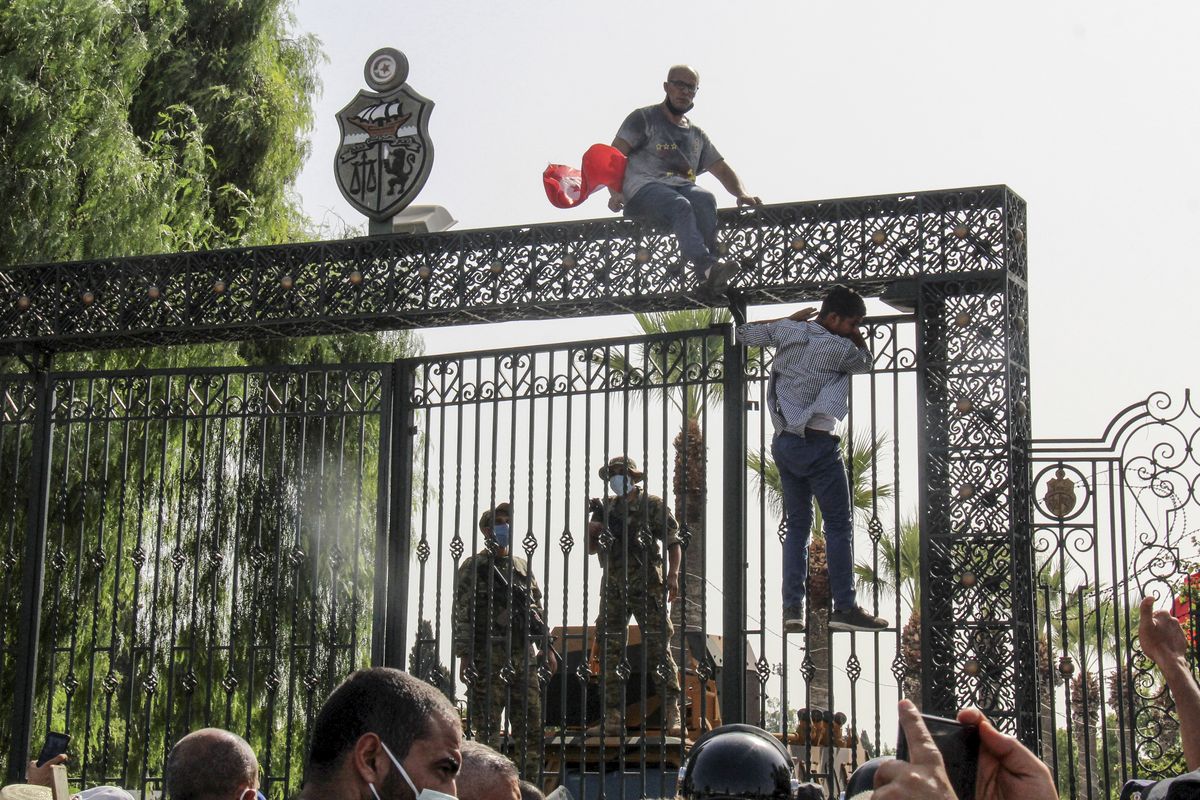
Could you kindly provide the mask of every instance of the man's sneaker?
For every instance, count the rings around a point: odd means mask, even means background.
[[[885,619],[873,616],[860,606],[856,605],[849,609],[832,612],[829,619],[828,627],[833,630],[856,631],[878,631],[886,629],[889,624]]]
[[[706,281],[711,290],[715,292],[724,292],[728,287],[729,281],[738,271],[738,264],[722,260],[718,260],[709,268]]]
[[[799,633],[804,632],[806,627],[805,622],[803,605],[798,606],[788,606],[783,608],[783,624],[786,633]]]

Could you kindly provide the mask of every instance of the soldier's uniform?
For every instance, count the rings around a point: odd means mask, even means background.
[[[507,711],[514,742],[513,759],[524,778],[536,783],[540,779],[543,733],[540,680],[538,676],[539,660],[529,633],[529,616],[520,605],[514,608],[513,589],[504,585],[506,579],[530,598],[532,609],[541,610],[541,592],[524,559],[510,556],[497,556],[488,549],[465,559],[456,576],[453,613],[453,650],[455,656],[468,662],[473,673],[469,680],[467,726],[475,738],[502,752],[503,727],[501,721],[502,712]]]
[[[601,523],[608,532],[598,553],[603,570],[602,600],[598,622],[599,634],[604,639],[605,665],[605,704],[608,714],[624,711],[626,704],[636,701],[636,686],[626,697],[626,681],[619,676],[618,669],[625,656],[629,617],[637,618],[646,652],[648,677],[657,687],[666,707],[677,707],[680,693],[678,670],[669,646],[673,631],[666,602],[662,551],[680,543],[677,523],[663,499],[639,491],[635,500],[629,501],[624,497],[610,496],[592,513],[592,520]],[[642,664],[629,664],[630,670],[639,670]]]

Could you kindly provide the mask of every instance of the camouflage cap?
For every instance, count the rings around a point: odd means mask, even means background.
[[[502,513],[507,515],[511,521],[511,505],[507,502],[503,502],[496,505],[495,510],[488,510],[483,513],[479,520],[479,526],[481,531],[485,531],[492,528],[493,517],[494,513]]]
[[[636,481],[644,478],[644,473],[638,469],[636,462],[633,458],[626,456],[617,456],[610,459],[607,464],[601,467],[598,472],[599,476],[602,480],[607,480],[610,476],[613,470],[621,469],[632,478]]]

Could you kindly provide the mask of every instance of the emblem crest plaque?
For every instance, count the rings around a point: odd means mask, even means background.
[[[362,91],[337,113],[341,141],[335,157],[335,174],[338,187],[346,201],[370,219],[381,222],[389,220],[410,204],[423,187],[431,171],[434,152],[428,133],[428,123],[434,104],[407,84],[408,62],[401,52],[386,47],[371,56],[363,73],[374,91]]]

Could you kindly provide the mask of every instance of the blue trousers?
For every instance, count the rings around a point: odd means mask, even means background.
[[[683,186],[650,183],[641,188],[633,197],[627,199],[624,211],[626,217],[645,219],[660,225],[669,226],[677,238],[682,256],[698,266],[705,266],[716,259],[717,204],[713,193],[694,184]]]
[[[834,610],[847,610],[855,605],[852,516],[846,467],[838,447],[839,437],[810,433],[804,437],[785,432],[773,438],[772,451],[780,475],[786,518],[786,536],[783,547],[783,603],[784,607],[801,605],[805,597],[808,574],[808,547],[813,521],[812,498],[816,498],[822,515],[829,574]]]

